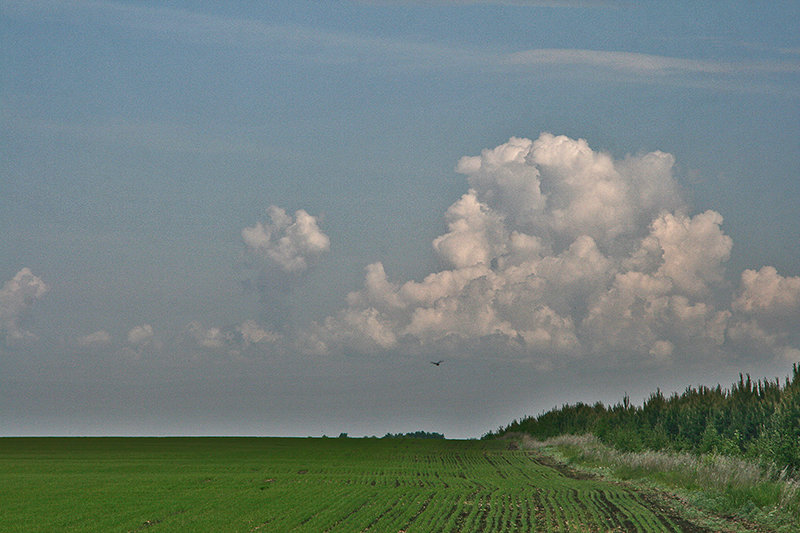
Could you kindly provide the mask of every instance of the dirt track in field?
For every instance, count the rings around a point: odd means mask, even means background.
[[[687,519],[680,509],[685,508],[688,504],[678,496],[664,491],[643,490],[622,482],[608,481],[626,488],[632,495],[636,495],[649,510],[663,522],[664,518],[680,527],[680,531],[684,533],[717,533],[727,531],[741,531],[741,528],[730,526],[730,529],[710,528],[696,524]],[[598,479],[597,474],[577,469],[558,461],[554,458],[539,451],[531,438],[527,436],[523,436],[521,444],[523,449],[528,449],[538,463],[556,470],[566,477],[578,480]],[[616,515],[622,514],[612,508],[609,512],[618,524],[612,531],[637,531],[633,524],[627,524]],[[756,532],[763,531],[754,524],[744,523],[729,517],[719,517],[722,521],[736,522],[745,529]]]

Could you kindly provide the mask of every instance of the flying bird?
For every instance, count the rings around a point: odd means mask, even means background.
[[[433,361],[430,362],[431,364],[436,366],[438,367],[443,361],[444,360],[440,360],[435,362]]]

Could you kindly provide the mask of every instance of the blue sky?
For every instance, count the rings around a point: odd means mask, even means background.
[[[800,357],[800,144],[800,39],[796,30],[800,7],[795,1],[754,8],[751,3],[504,2],[203,3],[2,1],[0,112],[0,434],[374,434],[422,429],[472,437],[518,418],[565,402],[619,399],[701,383],[732,383],[740,370],[759,376],[783,376]]]

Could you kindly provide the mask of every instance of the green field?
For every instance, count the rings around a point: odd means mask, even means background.
[[[163,531],[384,532],[633,531],[700,531],[632,489],[594,479],[579,479],[543,463],[533,450],[508,450],[509,441],[477,441],[396,439],[224,438],[1,438],[0,447],[0,531]]]

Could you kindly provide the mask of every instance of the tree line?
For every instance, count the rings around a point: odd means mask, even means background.
[[[426,439],[445,439],[444,434],[436,432],[428,432],[419,430],[421,431],[394,434],[390,433],[386,433],[382,438],[386,439],[389,438],[403,438]]]
[[[617,405],[607,406],[600,402],[591,405],[580,403],[556,408],[538,416],[517,420],[486,437],[495,437],[510,433],[525,433],[540,439],[566,434],[591,434],[623,451],[666,450],[721,454],[755,458],[770,462],[795,474],[800,474],[800,364],[794,364],[792,374],[783,383],[778,379],[753,381],[749,375],[741,375],[729,390],[721,387],[688,387],[682,394],[674,393],[667,398],[659,389],[640,406],[632,405],[627,395]]]
[[[386,433],[381,439],[405,439],[409,438],[418,439],[443,439],[445,438],[444,434],[435,432],[428,432],[420,430],[418,431],[403,433],[398,433],[394,434],[390,432]],[[343,439],[349,438],[348,433],[344,432],[339,434],[338,438]],[[366,438],[378,438],[374,435],[371,437],[363,437]],[[327,436],[323,434],[323,438],[327,438]]]

